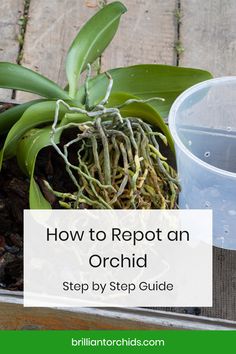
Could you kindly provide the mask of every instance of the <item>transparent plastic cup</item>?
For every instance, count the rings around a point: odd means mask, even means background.
[[[181,209],[213,209],[213,245],[219,247],[234,250],[236,250],[236,77],[223,77],[206,81],[196,85],[187,90],[178,97],[171,108],[169,116],[169,126],[175,143],[178,172],[182,189],[179,199],[179,205]]]

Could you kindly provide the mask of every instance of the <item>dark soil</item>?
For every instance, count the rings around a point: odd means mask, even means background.
[[[21,171],[17,165],[16,159],[4,161],[2,170],[0,174],[0,288],[12,290],[23,290],[23,210],[29,208],[29,204],[28,200],[29,180]],[[60,206],[54,195],[49,192],[44,186],[42,180],[46,178],[56,190],[63,191],[73,190],[73,186],[65,170],[63,161],[52,148],[45,148],[39,153],[35,173],[36,179],[47,200],[49,201],[53,208],[59,209]]]
[[[17,166],[16,161],[14,159],[4,162],[2,171],[0,175],[0,288],[7,288],[13,290],[23,290],[23,209],[28,208],[28,189],[29,183],[19,170]]]

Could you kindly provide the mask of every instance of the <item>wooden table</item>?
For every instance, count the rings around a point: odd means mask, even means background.
[[[19,330],[24,329],[45,329],[50,330],[55,329],[59,330],[66,329],[84,329],[82,330],[94,329],[124,330],[131,329],[154,330],[236,330],[236,322],[219,319],[214,319],[206,317],[198,317],[191,315],[185,315],[163,311],[139,308],[76,308],[58,309],[36,308],[24,308],[22,305],[23,301],[22,296],[19,292],[11,292],[0,290],[0,329],[15,329]]]
[[[123,0],[129,11],[122,18],[120,28],[114,40],[101,59],[102,70],[120,66],[142,63],[157,63],[200,68],[210,70],[215,76],[236,75],[236,0]],[[64,66],[66,51],[81,25],[98,10],[97,0],[29,0],[29,12],[25,0],[1,0],[0,5],[0,61],[18,62],[49,77],[64,86],[66,83]],[[201,315],[231,320],[236,320],[236,252],[214,248],[214,308],[194,309],[181,309],[167,308],[171,311],[201,313]],[[0,101],[13,99],[19,102],[27,100],[33,96],[27,93],[6,91],[0,89]],[[19,44],[17,37],[19,30],[18,20],[28,11],[28,20],[23,43]]]

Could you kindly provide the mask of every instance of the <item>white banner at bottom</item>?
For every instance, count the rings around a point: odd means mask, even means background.
[[[24,215],[24,306],[37,307],[115,307],[150,307],[169,306],[173,307],[204,306],[212,306],[212,212],[207,210],[30,210],[25,210]]]

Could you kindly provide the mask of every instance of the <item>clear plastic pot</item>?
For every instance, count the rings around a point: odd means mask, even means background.
[[[180,208],[201,209],[205,208],[213,210],[213,244],[218,247],[236,250],[236,77],[223,77],[206,81],[196,85],[187,90],[177,98],[170,111],[169,118],[169,124],[171,132],[175,142],[177,164],[182,190],[180,194],[179,203]]]

